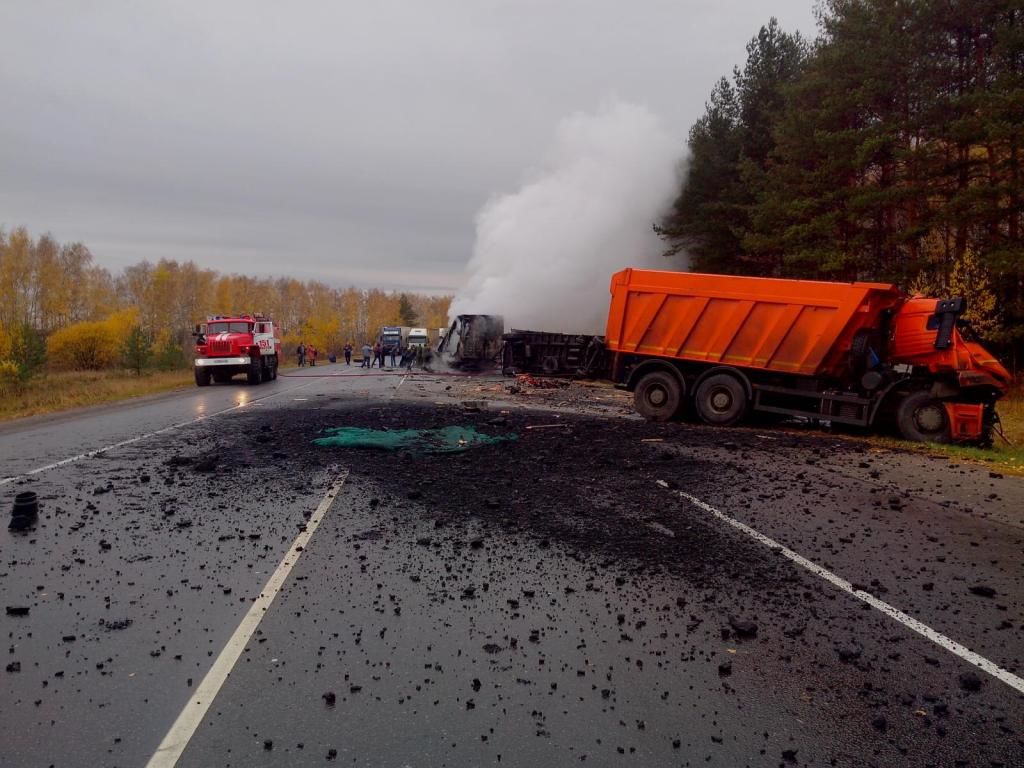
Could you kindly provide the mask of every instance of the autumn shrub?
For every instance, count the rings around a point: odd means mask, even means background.
[[[77,323],[56,331],[48,338],[46,346],[48,363],[55,369],[86,370],[98,370],[115,366],[122,360],[124,344],[136,322],[137,314],[136,310],[126,310],[113,314],[103,321],[90,321]]]
[[[0,325],[0,391],[6,394],[20,390],[27,381],[41,369],[45,358],[44,348],[39,332],[27,325],[22,324],[9,327]]]
[[[23,384],[18,365],[9,359],[0,359],[0,396],[4,396],[17,393],[21,390]]]

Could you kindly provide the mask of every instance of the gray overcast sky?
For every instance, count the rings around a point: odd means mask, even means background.
[[[577,110],[593,111],[609,95],[648,106],[684,141],[715,80],[743,61],[745,44],[773,14],[785,28],[814,37],[813,0],[447,0],[297,2],[211,1],[0,0],[0,228],[27,225],[34,235],[49,231],[60,241],[83,240],[103,265],[115,269],[143,259],[177,258],[228,271],[322,279],[333,284],[439,291],[457,288],[473,245],[475,213],[490,196],[515,190],[548,145],[557,121]]]

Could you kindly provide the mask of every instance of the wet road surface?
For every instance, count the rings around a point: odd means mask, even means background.
[[[5,505],[17,490],[36,489],[42,500],[39,525],[32,532],[1,536],[0,599],[7,645],[0,710],[5,727],[0,764],[16,766],[145,766],[260,766],[691,765],[983,766],[1024,764],[1022,673],[1024,482],[924,456],[875,450],[831,436],[646,424],[630,419],[470,404],[459,380],[325,366],[255,388],[237,383],[0,430]],[[510,440],[454,453],[357,451],[311,445],[326,427],[430,428],[467,424]],[[777,542],[983,658],[1005,676],[1002,680],[711,514],[690,497]],[[157,751],[212,669],[216,691],[173,754]],[[222,678],[216,667],[255,604],[255,622]],[[283,562],[288,569],[278,592],[267,592]],[[27,477],[23,473],[92,453]]]

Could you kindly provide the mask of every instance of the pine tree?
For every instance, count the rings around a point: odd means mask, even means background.
[[[669,244],[668,255],[686,251],[695,270],[715,272],[762,274],[773,272],[773,264],[743,257],[741,243],[749,227],[749,211],[755,200],[754,193],[764,173],[774,145],[774,126],[784,105],[782,87],[798,77],[807,48],[800,34],[786,34],[773,17],[748,44],[745,67],[733,71],[733,81],[723,77],[714,87],[702,118],[692,127],[689,136],[690,161],[682,189],[670,213],[657,229]]]
[[[126,367],[135,372],[137,376],[141,376],[143,370],[147,365],[152,354],[151,346],[142,327],[138,325],[133,325],[125,339],[122,351],[123,360]]]
[[[408,295],[404,293],[399,296],[399,315],[401,320],[401,324],[405,326],[412,326],[416,324],[418,318],[418,314],[413,306],[411,301]]]

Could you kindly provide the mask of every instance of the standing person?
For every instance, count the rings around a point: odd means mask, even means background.
[[[374,345],[374,360],[373,362],[377,364],[379,368],[383,368],[383,348],[379,342]],[[371,364],[371,368],[374,366]]]
[[[343,348],[345,360],[346,365],[350,365],[353,351],[353,346],[351,342],[345,344],[344,348]]]
[[[398,350],[399,345],[397,343],[391,345],[389,350],[390,354],[390,365],[392,368],[396,367],[396,354]]]
[[[371,359],[372,349],[368,342],[365,342],[362,347],[362,361],[361,368],[371,368]]]
[[[303,342],[300,340],[299,344],[296,351],[297,357],[297,362],[299,368],[304,367],[306,354],[306,348]]]
[[[310,360],[310,365],[315,367],[317,355],[317,349],[311,345],[308,349],[308,353]]]

